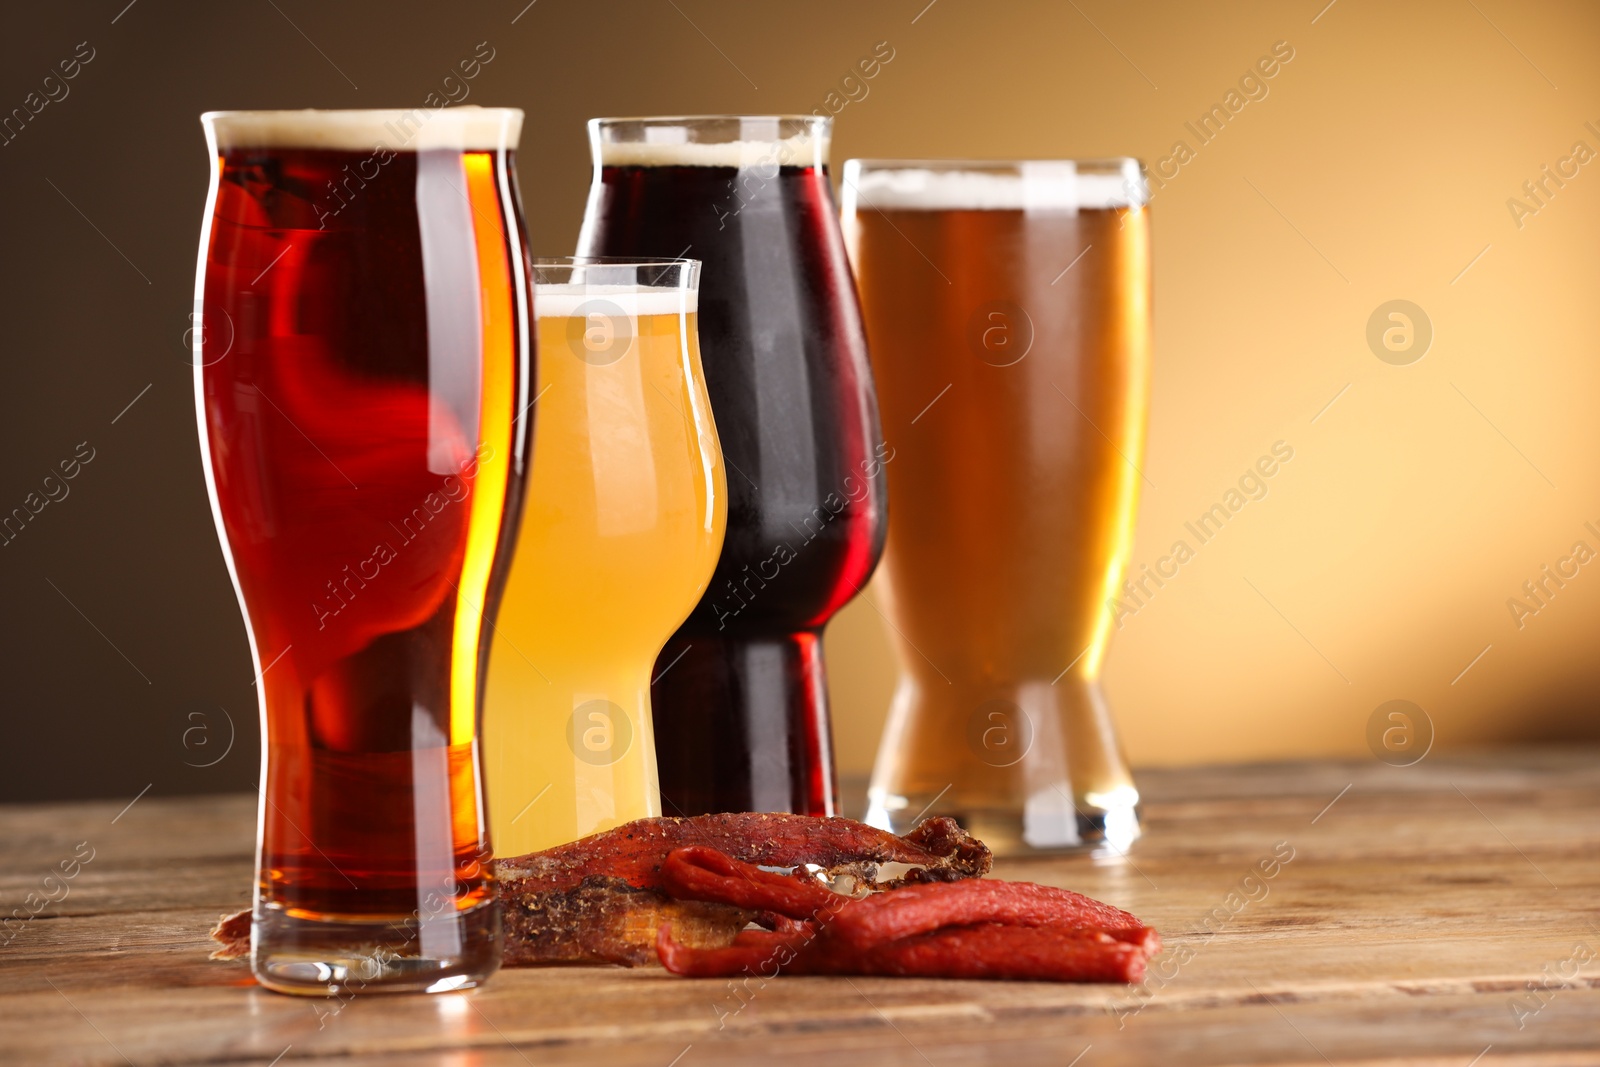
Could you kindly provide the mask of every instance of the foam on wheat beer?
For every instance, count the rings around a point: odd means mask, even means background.
[[[1135,163],[1127,165],[1121,173],[1081,173],[1072,162],[1021,163],[1016,171],[920,169],[864,169],[851,160],[845,171],[846,197],[859,197],[861,207],[879,210],[1083,210],[1126,208],[1142,205],[1148,201],[1147,186]]]
[[[264,147],[367,151],[379,146],[395,151],[419,151],[433,149],[488,151],[516,148],[520,135],[523,111],[513,108],[468,107],[359,110],[224,111],[207,113],[201,117],[214,132],[217,149]]]
[[[673,287],[613,284],[541,284],[536,287],[535,310],[537,318],[570,317],[596,310],[592,302],[605,301],[615,305],[631,318],[698,312],[698,291]]]
[[[657,141],[599,142],[600,165],[607,167],[620,166],[643,167],[678,166],[753,168],[781,166],[820,167],[826,164],[829,142],[827,138],[803,133],[786,138],[756,139],[716,143],[665,142]],[[647,135],[678,136],[686,132],[680,127],[661,127],[647,130]]]
[[[649,689],[657,653],[699,598],[714,570],[724,532],[726,485],[700,365],[694,291],[677,287],[619,279],[614,265],[588,269],[588,284],[538,284],[535,293],[539,353],[533,458],[514,558],[493,636],[483,716],[483,746],[491,837],[500,856],[525,854],[661,813]],[[589,349],[591,331],[598,331],[603,344]]]

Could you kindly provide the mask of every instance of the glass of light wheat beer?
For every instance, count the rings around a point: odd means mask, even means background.
[[[1099,683],[1113,622],[1106,605],[1127,564],[1140,482],[1151,350],[1148,187],[1135,160],[1000,162],[850,160],[844,171],[843,221],[861,294],[885,437],[895,456],[886,466],[892,505],[882,587],[902,669],[869,792],[868,821],[902,833],[924,815],[953,815],[1003,855],[1097,846],[1123,849],[1138,833],[1138,799]]]
[[[534,261],[539,360],[534,457],[526,502],[493,643],[484,716],[484,752],[492,838],[498,856],[520,856],[661,813],[651,705],[651,681],[658,652],[706,591],[722,545],[728,510],[723,462],[701,365],[698,337],[699,261],[638,261],[594,258]]]

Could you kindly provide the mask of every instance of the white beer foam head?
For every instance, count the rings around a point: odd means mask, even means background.
[[[672,315],[697,312],[699,292],[695,289],[647,285],[550,283],[536,285],[534,306],[536,317],[571,317],[594,310],[610,311],[603,307],[585,307],[593,302],[603,301],[618,306],[623,313],[634,318],[647,315]]]
[[[203,113],[202,121],[219,151],[255,147],[301,148],[364,151],[381,147],[396,151],[443,149],[479,151],[515,150],[520,137],[523,112],[515,108],[489,108],[470,106],[435,108],[348,110],[224,111]]]
[[[688,166],[754,168],[778,166],[824,167],[830,146],[829,123],[800,118],[712,118],[705,119],[661,120],[591,120],[591,138],[600,166]],[[697,125],[738,121],[742,139],[717,142],[701,142],[690,139]],[[602,134],[608,127],[625,126],[636,122],[643,133],[644,140],[607,140]],[[777,137],[780,123],[811,122],[810,128],[787,137]],[[763,138],[764,127],[769,128],[772,136]]]
[[[1148,186],[1136,160],[1118,161],[1115,172],[1103,165],[1088,173],[1070,161],[1021,162],[1003,170],[975,165],[969,171],[947,166],[923,168],[911,163],[902,166],[850,159],[844,172],[847,209],[856,204],[869,209],[904,210],[1046,210],[1065,211],[1135,207],[1148,203]]]

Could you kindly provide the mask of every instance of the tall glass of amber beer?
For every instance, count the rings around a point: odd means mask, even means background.
[[[861,294],[885,435],[896,451],[887,469],[892,504],[883,590],[902,671],[870,785],[868,821],[903,833],[922,814],[953,815],[1002,854],[1094,847],[1122,849],[1138,834],[1138,801],[1099,682],[1113,623],[1106,602],[1120,584],[1130,545],[1140,483],[1150,359],[1150,266],[1147,189],[1137,161],[903,162],[851,160],[844,170],[843,219]]]
[[[480,983],[498,966],[500,918],[490,864],[477,741],[488,629],[504,574],[529,450],[532,295],[512,158],[523,113],[509,108],[399,111],[212,112],[203,117],[213,169],[199,253],[193,356],[201,450],[216,526],[247,624],[264,729],[251,966],[263,986],[293,993],[460,989]]]

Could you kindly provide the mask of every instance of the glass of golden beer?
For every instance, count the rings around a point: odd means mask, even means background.
[[[1138,834],[1138,799],[1099,683],[1114,622],[1106,604],[1121,582],[1133,532],[1146,421],[1150,349],[1150,266],[1147,186],[1136,160],[1087,162],[899,162],[850,160],[844,170],[843,220],[861,295],[886,440],[895,450],[887,470],[892,501],[883,586],[902,671],[870,785],[868,821],[902,833],[923,815],[953,815],[1003,855],[1093,847],[1123,850]]]
[[[661,812],[650,701],[652,670],[658,651],[706,591],[722,546],[727,509],[723,463],[702,372],[697,334],[699,262],[569,259],[534,261],[538,362],[533,462],[520,529],[491,648],[484,726],[485,767],[491,834],[497,856],[519,856]]]

